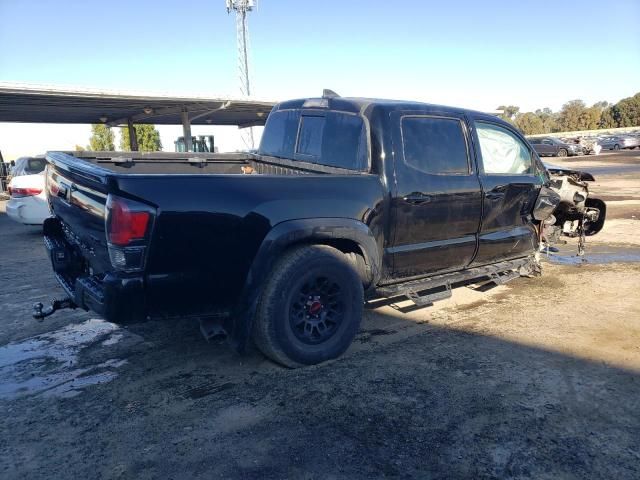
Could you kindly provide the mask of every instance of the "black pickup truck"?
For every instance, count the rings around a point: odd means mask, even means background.
[[[519,132],[495,116],[473,111],[412,102],[326,96],[278,103],[269,115],[258,153],[216,154],[115,153],[111,152],[48,153],[47,190],[52,216],[44,224],[44,236],[56,276],[70,297],[43,310],[40,304],[34,315],[40,319],[61,307],[79,307],[96,312],[111,322],[124,323],[148,318],[193,317],[201,320],[211,334],[222,330],[240,351],[252,340],[267,357],[290,367],[317,363],[343,354],[358,331],[365,299],[405,296],[422,306],[449,294],[452,285],[482,277],[504,280],[535,270],[540,222],[550,214],[558,199],[545,186],[549,177],[535,152]]]

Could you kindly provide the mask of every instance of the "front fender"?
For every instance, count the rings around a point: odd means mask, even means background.
[[[234,313],[227,321],[225,329],[234,348],[240,352],[244,351],[251,332],[252,324],[260,294],[269,273],[284,251],[294,245],[303,244],[324,243],[337,240],[347,240],[355,242],[363,253],[365,261],[372,275],[372,285],[376,284],[380,277],[382,264],[382,250],[377,244],[375,237],[365,224],[357,220],[345,218],[318,218],[316,219],[299,219],[282,222],[271,229],[260,246],[249,271],[237,306]]]

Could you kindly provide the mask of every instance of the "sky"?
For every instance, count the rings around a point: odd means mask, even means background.
[[[341,95],[407,99],[491,111],[504,104],[520,106],[523,112],[548,107],[558,111],[566,100],[582,99],[589,105],[602,100],[613,102],[640,92],[640,0],[583,0],[519,2],[511,0],[455,0],[350,1],[259,0],[257,10],[249,14],[249,24],[253,93],[259,98],[279,100],[320,95],[323,88],[330,88]],[[136,1],[64,0],[0,0],[0,81],[188,95],[238,96],[237,59],[234,16],[227,14],[224,0]],[[88,144],[89,126],[0,123],[0,149],[7,158]],[[216,142],[224,149],[237,149],[240,139],[235,128],[197,127],[193,134],[216,133]],[[175,138],[181,134],[181,127],[159,127],[165,149],[172,150]]]

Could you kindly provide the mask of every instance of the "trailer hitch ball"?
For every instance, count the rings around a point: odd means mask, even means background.
[[[78,306],[69,298],[60,300],[53,300],[50,306],[45,309],[43,304],[40,302],[35,303],[33,306],[33,316],[36,320],[40,321],[56,312],[57,310],[69,308],[74,310]]]

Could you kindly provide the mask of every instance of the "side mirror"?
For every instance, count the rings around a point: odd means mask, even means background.
[[[560,202],[561,198],[559,194],[551,188],[544,186],[542,186],[533,210],[533,216],[535,220],[543,221],[550,217],[553,212]]]
[[[15,161],[13,160],[10,161],[10,166],[13,167],[15,167]]]

